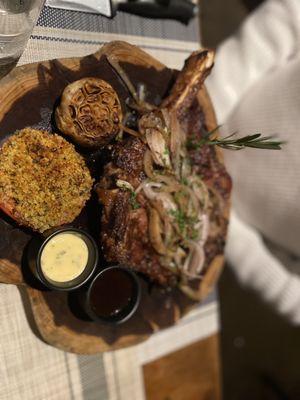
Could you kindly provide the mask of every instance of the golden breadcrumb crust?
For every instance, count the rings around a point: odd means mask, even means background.
[[[85,164],[84,160],[75,150],[74,146],[58,135],[36,130],[25,128],[6,140],[0,150],[0,208],[21,224],[40,232],[63,224],[72,222],[79,214],[90,196],[93,182],[89,171]]]

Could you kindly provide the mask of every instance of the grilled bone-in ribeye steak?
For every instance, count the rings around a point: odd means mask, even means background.
[[[210,145],[188,146],[190,139],[199,140],[206,134],[209,127],[206,120],[205,110],[201,110],[197,97],[205,79],[213,65],[213,51],[203,50],[192,54],[187,60],[169,95],[158,108],[147,106],[140,116],[136,136],[124,135],[123,139],[110,145],[111,157],[105,168],[101,179],[96,189],[100,201],[103,206],[101,242],[107,260],[125,264],[142,273],[161,285],[172,286],[177,284],[186,285],[195,279],[199,279],[212,261],[218,254],[222,254],[226,233],[228,204],[231,187],[231,181],[223,165],[219,150]]]

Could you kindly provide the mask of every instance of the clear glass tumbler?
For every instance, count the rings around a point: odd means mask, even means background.
[[[26,44],[35,25],[45,0],[0,0],[0,68],[10,64],[14,64],[24,51]]]

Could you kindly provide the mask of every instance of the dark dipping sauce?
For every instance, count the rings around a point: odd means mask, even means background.
[[[131,306],[134,299],[134,284],[131,277],[127,272],[120,269],[109,269],[103,272],[96,280],[91,288],[90,297],[90,305],[91,309],[99,318],[108,319],[113,317],[117,317],[124,311]]]

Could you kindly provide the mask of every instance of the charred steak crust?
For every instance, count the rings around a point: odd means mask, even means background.
[[[140,205],[139,209],[133,210],[130,201],[130,192],[117,189],[115,183],[118,178],[130,182],[135,189],[145,179],[142,165],[140,161],[146,149],[145,144],[141,140],[129,138],[123,144],[116,144],[112,154],[112,160],[105,168],[102,179],[96,187],[97,194],[103,207],[101,242],[107,261],[121,263],[131,266],[137,271],[144,274],[160,284],[172,286],[176,283],[176,279],[172,273],[160,264],[159,258],[154,251],[149,239],[149,225],[147,200],[141,192],[136,197]],[[209,266],[214,257],[223,253],[228,222],[224,212],[231,190],[231,180],[223,165],[218,159],[215,149],[210,146],[205,146],[197,154],[191,152],[191,156],[199,174],[203,176],[205,182],[211,190],[210,194],[213,199],[209,215],[211,227],[209,236],[204,248],[206,257],[205,270]],[[138,158],[136,163],[131,161]]]
[[[178,283],[178,277],[168,268],[162,264],[160,255],[155,250],[149,236],[149,224],[150,214],[149,200],[142,190],[135,192],[146,179],[143,161],[148,147],[144,140],[125,135],[122,141],[110,145],[111,157],[96,188],[100,202],[103,206],[101,242],[105,256],[109,262],[125,263],[137,271],[143,273],[151,280],[166,286],[172,286]],[[220,152],[215,147],[205,145],[199,150],[189,150],[187,155],[191,162],[193,170],[200,176],[207,188],[209,196],[209,206],[207,211],[210,225],[209,233],[204,245],[205,260],[202,271],[203,275],[217,255],[223,254],[227,225],[231,180],[225,169]],[[200,139],[209,130],[215,128],[215,120],[208,117],[206,110],[199,105],[199,91],[213,64],[210,52],[193,53],[187,61],[183,70],[178,76],[177,80],[170,94],[163,102],[161,107],[165,108],[169,116],[175,115],[180,124],[182,134],[185,140],[192,136]],[[155,112],[150,114],[144,114],[139,124],[139,129],[143,131],[143,124],[155,130],[155,126],[150,126],[156,121]],[[130,186],[126,188],[119,188],[117,182],[121,180],[127,182]],[[147,129],[143,133],[147,138]],[[139,203],[136,208],[134,202]]]
[[[122,263],[131,266],[137,271],[144,274],[163,285],[174,284],[174,277],[172,273],[161,266],[158,255],[156,255],[150,242],[148,233],[149,225],[147,202],[146,198],[141,193],[137,195],[137,200],[140,204],[140,208],[134,210],[130,201],[130,193],[116,188],[115,184],[116,180],[120,179],[130,182],[135,189],[145,178],[143,170],[143,157],[147,146],[139,139],[129,138],[121,143],[116,144],[113,148],[111,157],[112,161],[105,167],[102,178],[96,187],[96,191],[100,201],[104,207],[102,219],[101,240],[103,251],[108,262]]]

